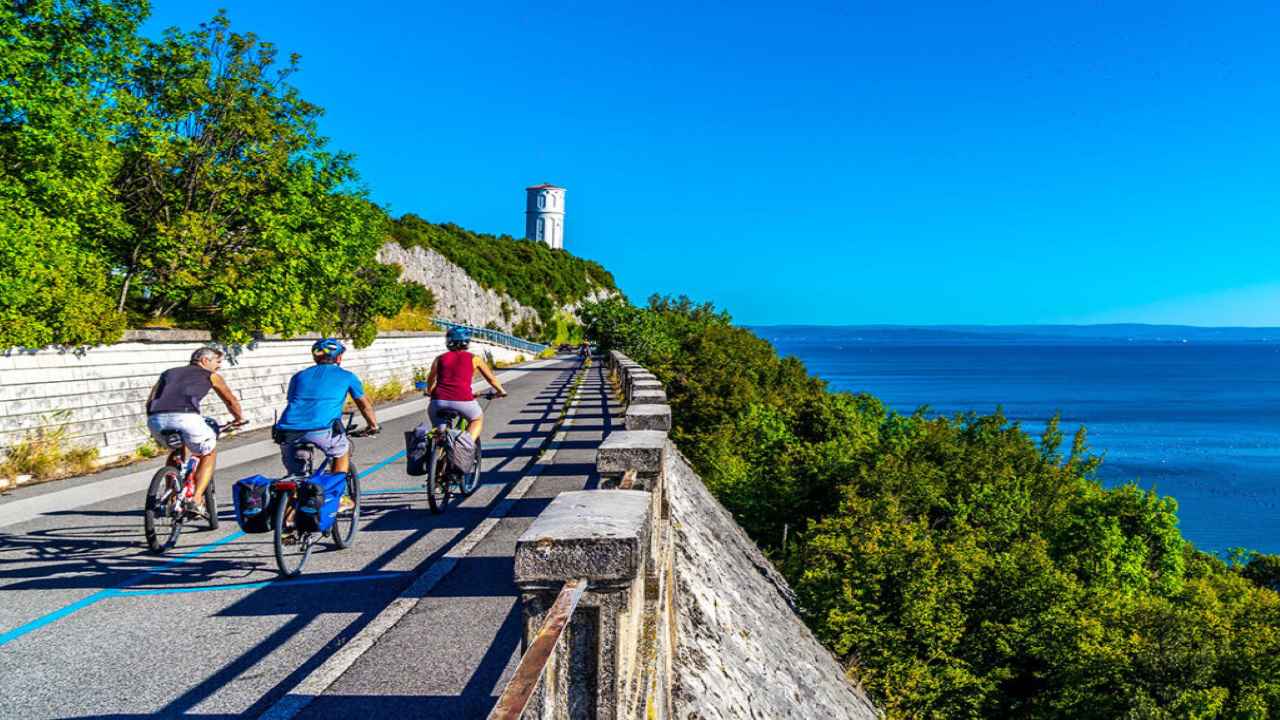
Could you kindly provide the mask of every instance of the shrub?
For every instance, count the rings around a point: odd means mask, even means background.
[[[1133,485],[1104,489],[1094,478],[1100,461],[1089,454],[1083,428],[1064,455],[1056,418],[1037,439],[1000,414],[939,417],[894,414],[868,394],[832,393],[793,358],[780,358],[768,343],[732,323],[726,314],[688,300],[656,297],[643,309],[613,299],[583,308],[588,334],[603,350],[620,349],[660,377],[673,407],[673,436],[712,491],[782,570],[796,592],[802,617],[892,718],[1013,717],[1038,718],[1259,718],[1280,716],[1280,601],[1280,559],[1241,553],[1232,565],[1194,549],[1178,531],[1176,502]],[[785,558],[780,551],[784,527],[791,532]]]
[[[98,455],[98,448],[68,445],[67,426],[61,426],[40,428],[27,433],[23,439],[8,448],[5,458],[0,464],[0,477],[15,477],[21,475],[30,475],[37,480],[46,480],[81,475],[90,472],[95,468]]]

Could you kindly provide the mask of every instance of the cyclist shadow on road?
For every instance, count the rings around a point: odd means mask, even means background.
[[[138,538],[138,525],[64,527],[33,532],[19,536],[0,535],[0,591],[66,589],[104,589],[133,584],[144,578],[147,585],[204,583],[214,578],[237,578],[256,572],[259,562],[243,557],[243,552],[219,548],[206,554],[198,563],[174,563],[175,556],[161,556],[150,553]]]

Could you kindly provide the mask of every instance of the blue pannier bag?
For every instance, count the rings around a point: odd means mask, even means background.
[[[271,532],[274,514],[274,497],[270,491],[271,479],[261,475],[255,475],[238,481],[233,485],[232,494],[236,520],[242,530],[247,533]]]
[[[295,525],[304,532],[328,532],[334,524],[341,497],[346,493],[346,473],[323,473],[298,483],[298,511],[295,516]]]

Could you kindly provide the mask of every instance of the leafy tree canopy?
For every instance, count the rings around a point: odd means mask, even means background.
[[[348,335],[360,346],[373,341],[377,317],[397,315],[409,289],[397,282],[397,270],[375,261],[389,223],[383,211],[365,200],[349,155],[327,150],[316,126],[322,109],[304,100],[288,81],[299,65],[296,55],[282,61],[274,47],[250,33],[234,33],[223,13],[191,33],[172,29],[154,43],[136,35],[148,5],[137,0],[28,0],[0,8],[0,233],[8,241],[0,257],[0,273],[15,279],[0,291],[0,346],[90,345],[119,338],[126,315],[141,320],[160,318],[210,329],[217,340],[241,344],[259,333],[293,334],[314,330]]]

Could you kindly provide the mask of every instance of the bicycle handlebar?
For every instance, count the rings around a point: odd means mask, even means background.
[[[232,421],[218,426],[218,433],[219,435],[233,431],[249,424],[249,420],[243,420],[239,421]]]

